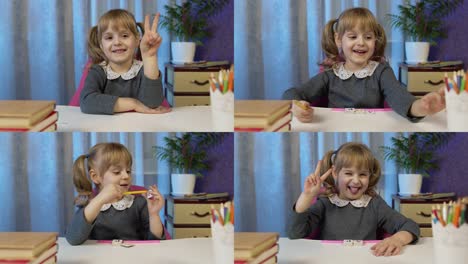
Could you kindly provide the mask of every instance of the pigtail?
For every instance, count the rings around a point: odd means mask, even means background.
[[[73,182],[78,193],[78,196],[76,197],[74,202],[77,207],[83,207],[87,205],[92,195],[92,184],[87,175],[88,173],[87,167],[85,163],[86,163],[87,155],[80,155],[75,161],[73,165]]]
[[[381,168],[380,163],[374,156],[372,164],[373,165],[370,169],[369,167],[370,172],[371,176],[370,174],[368,189],[366,190],[366,194],[373,197],[377,195],[376,188],[377,185],[380,179],[381,173]]]
[[[320,171],[320,175],[322,175],[330,169],[333,165],[335,156],[336,156],[336,152],[332,150],[331,150],[327,152],[326,153],[322,159],[321,169]],[[332,194],[336,193],[335,182],[333,177],[331,174],[325,179],[324,184],[325,189],[326,187],[326,195],[328,196]]]
[[[106,58],[100,46],[100,44],[98,34],[98,27],[94,25],[89,32],[88,37],[88,45],[87,50],[88,48],[88,54],[94,64],[98,64],[104,61],[106,61]]]
[[[321,43],[323,51],[325,52],[326,58],[322,63],[323,66],[325,66],[329,67],[336,63],[336,62],[340,61],[339,50],[335,42],[335,24],[339,23],[338,22],[338,19],[333,19],[328,22],[325,27],[322,34],[322,39]]]
[[[385,54],[385,50],[387,41],[386,34],[384,29],[381,25],[376,22],[376,33],[375,31],[376,37],[376,42],[374,54],[371,60],[377,61],[377,62],[381,63],[386,61]]]
[[[138,43],[141,43],[141,40],[144,35],[144,24],[140,22],[137,22],[136,24],[138,29],[140,30],[140,37],[139,35],[140,42]],[[138,46],[135,56],[135,60],[136,59],[141,61],[142,60],[141,49],[140,51],[140,46]]]

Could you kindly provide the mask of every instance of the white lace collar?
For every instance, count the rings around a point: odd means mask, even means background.
[[[329,199],[331,203],[336,205],[339,207],[343,207],[349,204],[350,202],[355,208],[367,207],[368,204],[372,198],[371,196],[365,194],[361,196],[361,198],[355,200],[349,201],[351,200],[344,200],[340,198],[339,198],[337,194],[335,194],[331,196],[330,195]]]
[[[344,62],[337,63],[333,68],[333,70],[336,76],[343,80],[347,80],[348,79],[354,74],[357,78],[361,79],[372,75],[377,67],[378,67],[379,63],[375,61],[369,61],[367,65],[363,68],[360,70],[355,72],[349,71],[344,67]]]
[[[116,210],[121,211],[131,207],[133,203],[134,199],[134,196],[132,195],[125,195],[122,199],[116,202],[112,203],[105,204],[101,207],[100,211],[104,211],[108,210],[111,206],[115,208]]]
[[[143,61],[133,60],[133,63],[131,67],[127,72],[123,73],[117,73],[112,70],[112,69],[105,61],[99,64],[102,67],[106,74],[108,80],[112,80],[116,79],[120,77],[125,80],[129,80],[135,77],[139,72],[143,65]]]

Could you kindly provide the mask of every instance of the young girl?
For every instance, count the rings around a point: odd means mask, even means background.
[[[134,111],[142,113],[157,114],[169,112],[171,110],[160,105],[164,99],[158,63],[157,52],[163,40],[157,31],[159,12],[156,16],[151,27],[149,17],[145,16],[144,34],[140,43],[140,36],[134,16],[126,10],[117,9],[108,11],[100,19],[98,25],[91,29],[88,39],[88,52],[94,64],[90,69],[83,89],[80,95],[80,106],[82,112],[92,114],[111,114],[119,112]],[[135,60],[135,54],[140,45],[142,61]]]
[[[156,186],[151,186],[149,190],[151,199],[142,196],[124,195],[124,192],[128,191],[132,181],[131,173],[132,159],[131,154],[123,145],[116,143],[100,143],[91,148],[88,154],[82,155],[75,160],[73,167],[73,181],[78,193],[75,203],[78,209],[67,229],[66,238],[71,245],[80,245],[88,239],[99,240],[111,240],[115,239],[132,240],[144,240],[165,239],[164,228],[158,214],[164,205],[164,198],[159,192]],[[93,193],[91,181],[95,184],[98,190],[97,194]]]
[[[413,221],[407,218],[390,208],[380,196],[376,194],[375,189],[380,176],[380,164],[365,145],[351,142],[343,145],[336,151],[328,151],[321,162],[320,160],[315,171],[307,177],[304,184],[304,189],[293,208],[294,212],[288,236],[293,239],[305,237],[318,229],[320,233],[320,239],[329,240],[342,240],[346,239],[361,240],[375,240],[378,227],[393,235],[383,240],[372,247],[373,254],[377,256],[384,256],[397,255],[405,245],[417,241],[420,233],[418,225]],[[327,189],[325,197],[319,197],[312,206],[311,202],[318,197],[322,182]]]
[[[443,88],[436,92],[430,93],[418,100],[408,92],[406,88],[396,79],[392,69],[383,59],[386,42],[386,36],[382,27],[370,11],[364,8],[353,8],[343,12],[339,18],[328,22],[322,35],[322,47],[328,57],[323,64],[328,64],[331,68],[317,75],[299,87],[290,89],[284,92],[283,99],[301,100],[305,109],[293,104],[292,113],[302,122],[311,122],[313,117],[313,109],[309,107],[309,103],[316,101],[323,97],[328,97],[328,107],[341,108],[382,108],[385,100],[398,114],[414,122],[419,120],[424,116],[436,113],[445,108],[445,102]]]

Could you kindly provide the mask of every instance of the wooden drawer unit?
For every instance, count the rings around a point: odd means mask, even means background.
[[[165,65],[165,70],[164,93],[169,103],[174,107],[200,105],[209,105],[210,101],[209,88],[210,90],[209,78],[212,72],[217,76],[221,69],[229,69],[230,65],[228,64],[210,67],[198,67],[192,66],[188,67],[175,65],[167,63]]]
[[[166,199],[165,214],[166,219],[165,222],[166,228],[173,238],[207,237],[211,236],[210,221],[210,210],[212,205],[218,208],[220,203],[228,202],[228,198],[219,198],[206,200],[188,199],[170,196]]]
[[[422,96],[429,92],[436,91],[441,87],[445,85],[444,82],[444,76],[446,72],[450,76],[452,76],[454,71],[463,70],[463,65],[443,67],[439,68],[423,67],[401,63],[399,66],[399,78],[400,82],[407,86],[408,91],[417,96]]]
[[[456,196],[446,198],[432,199],[426,199],[406,197],[402,197],[397,195],[392,195],[392,207],[403,215],[415,221],[419,225],[422,237],[432,237],[431,218],[431,211],[433,205],[442,204],[443,202],[447,202],[455,200]]]

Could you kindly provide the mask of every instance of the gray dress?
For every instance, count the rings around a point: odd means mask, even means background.
[[[161,77],[155,80],[151,80],[145,76],[143,66],[141,68],[136,76],[130,79],[126,80],[121,77],[114,79],[108,79],[107,74],[101,65],[93,65],[90,69],[80,96],[80,108],[83,113],[92,114],[106,114],[110,115],[114,113],[114,105],[119,97],[127,97],[134,98],[138,100],[148,107],[155,108],[161,105],[164,99],[162,88],[162,84]]]
[[[342,240],[346,239],[361,240],[373,240],[377,239],[377,229],[382,229],[388,233],[393,234],[399,231],[407,231],[413,235],[413,242],[417,241],[420,234],[419,226],[412,220],[405,217],[388,206],[380,196],[377,196],[372,198],[366,207],[355,207],[350,203],[343,207],[339,207],[331,202],[328,197],[320,197],[306,212],[300,213],[296,213],[293,207],[292,217],[288,231],[288,236],[292,239],[304,238],[319,229],[319,239],[328,240]]]
[[[378,63],[378,65],[370,76],[359,78],[354,74],[344,80],[337,76],[332,68],[317,75],[305,83],[298,87],[286,90],[283,94],[283,99],[292,100],[303,100],[312,103],[319,101],[324,98],[328,98],[328,107],[333,108],[383,108],[385,101],[397,113],[413,122],[419,121],[421,118],[410,116],[410,108],[412,104],[416,99],[396,78],[394,73],[388,63]]]
[[[66,231],[66,240],[72,245],[80,245],[89,239],[94,240],[111,240],[115,239],[130,240],[164,240],[165,236],[164,231],[162,237],[157,237],[152,234],[150,230],[149,217],[146,199],[141,196],[136,196],[131,207],[121,211],[117,210],[112,206],[105,211],[101,211],[93,223],[88,223],[84,216],[84,207],[77,210],[73,218]]]

